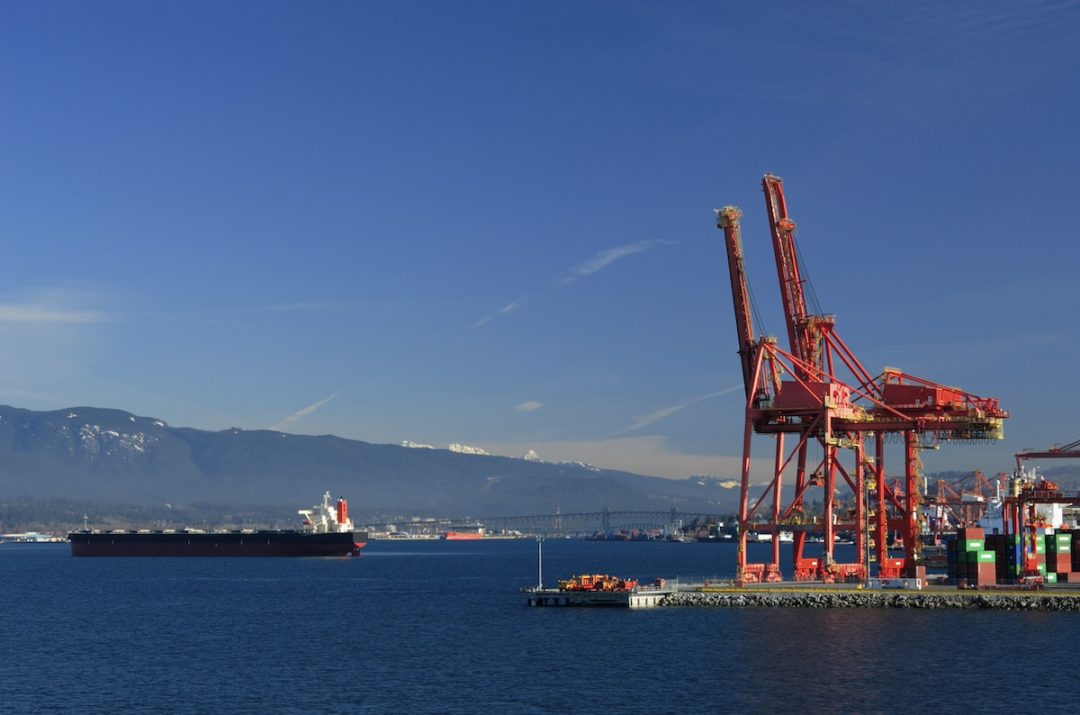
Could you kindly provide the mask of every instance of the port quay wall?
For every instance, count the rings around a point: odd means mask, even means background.
[[[1080,594],[1063,595],[1040,592],[990,594],[984,593],[917,593],[873,591],[789,593],[740,591],[720,592],[680,591],[666,596],[658,605],[664,607],[691,607],[746,608],[769,607],[810,608],[847,608],[962,609],[1025,611],[1080,611]]]

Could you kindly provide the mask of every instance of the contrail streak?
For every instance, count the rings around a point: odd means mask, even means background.
[[[327,403],[337,397],[341,393],[337,392],[286,417],[271,427],[272,430],[281,431],[285,426],[311,414]]]

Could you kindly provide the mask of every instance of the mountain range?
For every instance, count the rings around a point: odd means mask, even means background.
[[[0,498],[58,499],[115,504],[168,505],[211,504],[253,507],[314,504],[325,490],[349,498],[353,514],[474,517],[618,510],[655,510],[723,514],[735,511],[738,494],[731,481],[713,477],[657,478],[573,463],[544,463],[532,452],[522,459],[470,453],[455,444],[456,450],[369,443],[332,436],[307,436],[267,430],[232,429],[213,431],[171,426],[159,419],[137,416],[121,410],[86,407],[41,412],[0,405]]]

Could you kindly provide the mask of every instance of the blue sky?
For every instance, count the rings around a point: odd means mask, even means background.
[[[1012,414],[1002,444],[949,447],[923,456],[926,469],[1008,470],[1015,449],[1069,441],[1080,435],[1077,314],[1076,184],[1080,9],[1074,2],[753,3],[517,2],[6,2],[0,10],[0,402],[40,410],[82,405],[114,407],[202,429],[270,428],[383,442],[464,443],[515,456],[532,447],[547,459],[572,459],[657,475],[736,474],[742,426],[740,377],[723,246],[712,210],[728,203],[741,206],[751,283],[768,332],[784,333],[759,184],[765,171],[782,175],[814,291],[842,335],[873,373],[885,365],[1000,399]]]

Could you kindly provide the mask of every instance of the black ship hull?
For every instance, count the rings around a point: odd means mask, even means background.
[[[291,530],[261,530],[255,531],[200,532],[196,531],[134,531],[114,532],[78,531],[69,533],[72,556],[165,556],[188,557],[238,556],[267,557],[342,556],[353,555],[366,545],[367,532],[314,533]]]

